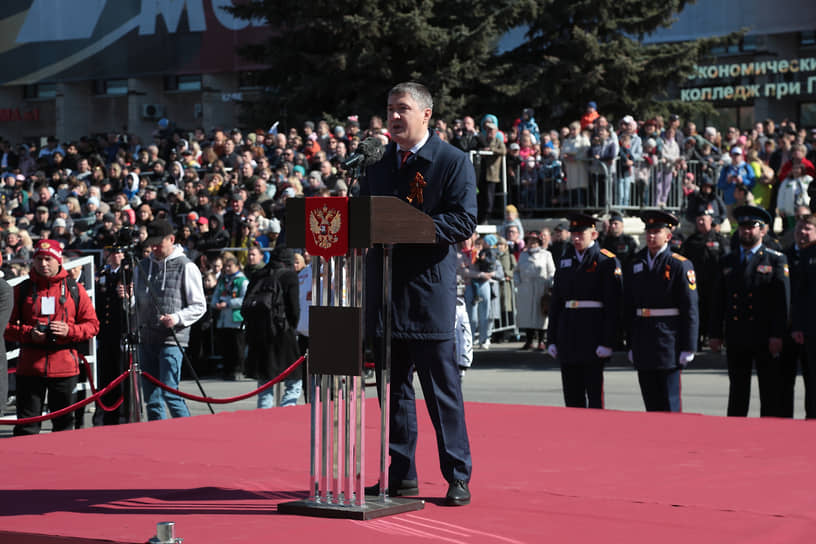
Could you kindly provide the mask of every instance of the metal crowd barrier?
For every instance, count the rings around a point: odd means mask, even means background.
[[[501,199],[501,209],[503,215],[503,211],[509,203],[509,198],[507,176],[507,170],[506,155],[501,155],[501,175],[500,190],[496,192],[495,196]],[[469,152],[469,156],[471,163],[474,163],[476,156],[492,156],[495,154],[491,151],[478,151],[474,150]],[[481,178],[481,172],[477,170],[476,174],[477,184]]]
[[[572,210],[594,210],[606,214],[612,209],[631,212],[660,208],[676,214],[682,213],[686,206],[686,197],[683,190],[683,184],[686,173],[694,173],[695,184],[699,185],[705,175],[710,177],[716,186],[720,168],[716,165],[707,165],[698,161],[686,161],[684,168],[660,164],[649,164],[644,160],[637,161],[628,173],[617,158],[610,164],[594,159],[577,161],[581,167],[586,169],[587,186],[569,189],[565,165],[560,161],[540,164],[534,173],[526,172],[518,165],[515,172],[515,186],[509,189],[518,196],[516,203],[522,212],[551,213],[565,213]]]
[[[491,324],[488,328],[489,335],[502,332],[503,333],[510,332],[516,339],[519,335],[519,331],[517,325],[517,311],[514,280],[489,280],[491,284],[491,293],[494,284],[498,290],[499,295],[491,298],[488,314]],[[470,323],[475,338],[482,343],[482,339],[479,336],[477,323]],[[511,296],[509,300],[506,299],[505,292],[508,285]],[[469,317],[474,315],[471,307],[467,307]],[[507,311],[502,310],[506,307]]]
[[[493,332],[510,332],[517,338],[519,334],[517,323],[517,309],[514,279],[498,281],[499,297],[492,302],[491,307],[491,312],[493,316]],[[509,301],[505,297],[505,291],[509,291],[511,294]],[[507,311],[502,310],[506,307]]]
[[[595,210],[606,213],[614,204],[613,188],[615,179],[615,166],[599,160],[577,160],[578,167],[585,169],[587,184],[579,187],[569,188],[570,184],[566,178],[566,169],[564,163],[557,161],[541,163],[532,173],[517,166],[515,179],[517,184],[513,191],[518,195],[519,210],[537,212],[565,212],[571,210]]]

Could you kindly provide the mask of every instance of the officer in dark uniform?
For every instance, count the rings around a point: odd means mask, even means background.
[[[676,225],[675,227],[672,228],[671,237],[669,241],[669,248],[672,252],[677,253],[681,252],[682,245],[685,241],[685,236]]]
[[[705,336],[708,331],[708,324],[711,308],[711,301],[717,284],[716,279],[720,272],[721,261],[730,251],[727,240],[713,228],[714,224],[714,212],[710,209],[706,208],[701,210],[695,219],[696,231],[681,246],[680,253],[686,257],[692,262],[696,277],[698,288],[699,311],[700,321],[700,335]]]
[[[131,274],[122,250],[111,250],[106,260],[106,264],[97,276],[96,291],[96,312],[100,322],[100,331],[98,335],[99,382],[97,389],[101,389],[123,373],[129,367],[121,346],[122,335],[126,332],[125,313],[123,298],[124,292],[121,286],[129,284]],[[119,410],[105,411],[98,405],[94,417],[94,425],[115,425],[120,423],[120,415],[128,417],[127,396]],[[123,394],[127,395],[127,387],[121,386],[100,398],[104,406],[112,406]]]
[[[771,221],[771,216],[764,209],[754,206],[740,206],[733,211],[739,226],[740,249],[729,254],[724,260],[713,305],[709,336],[711,349],[718,351],[725,339],[730,383],[727,415],[732,416],[747,416],[749,407],[752,366],[756,362],[762,416],[780,416],[780,389],[781,377],[779,356],[782,350],[784,335],[786,331],[790,298],[790,288],[788,263],[784,254],[766,247],[762,240],[763,230]]]
[[[693,360],[697,347],[699,318],[696,276],[692,262],[670,250],[672,231],[679,223],[679,219],[668,213],[656,210],[645,212],[642,217],[646,230],[646,247],[638,252],[625,272],[625,319],[629,336],[630,358],[638,372],[638,379],[646,410],[678,412],[682,410],[681,393],[681,370]]]
[[[816,418],[816,396],[809,390],[811,382],[805,344],[797,342],[794,338],[793,327],[791,322],[791,335],[786,334],[783,339],[783,348],[781,358],[781,387],[780,416],[792,418],[794,414],[794,397],[795,383],[799,365],[801,365],[803,379],[805,386],[805,409],[807,418]],[[812,251],[807,249],[816,242],[816,216],[809,215],[798,220],[794,230],[794,241],[784,252],[789,264],[792,307],[792,315],[795,310],[800,296],[802,257],[805,252]]]
[[[637,242],[633,236],[623,233],[624,225],[622,215],[618,212],[611,212],[609,220],[609,226],[607,234],[602,243],[602,248],[606,249],[615,254],[624,269],[625,269],[638,248]]]
[[[557,263],[559,259],[563,256],[571,245],[569,237],[565,237],[565,232],[568,232],[569,228],[568,224],[564,223],[558,223],[554,229],[551,244],[547,249],[549,250],[555,262]]]
[[[796,231],[796,239],[799,246],[799,262],[796,271],[792,270],[792,301],[792,338],[801,349],[802,373],[805,384],[805,410],[807,419],[816,418],[816,393],[811,389],[816,387],[816,314],[813,310],[816,299],[816,216],[812,215],[799,221]],[[795,365],[792,375],[795,381]]]
[[[623,232],[624,227],[623,218],[619,212],[613,211],[610,215],[608,222],[607,234],[601,242],[601,247],[615,254],[621,265],[622,270],[626,269],[633,256],[637,252],[638,246],[637,242],[634,237]],[[625,350],[625,333],[622,318],[619,321],[615,348],[618,350]]]
[[[550,355],[559,360],[566,407],[603,408],[603,366],[610,358],[616,342],[618,320],[622,295],[621,271],[619,262],[613,253],[599,247],[597,241],[596,218],[583,214],[571,214],[569,218],[572,243],[556,262],[556,273],[551,297],[548,334]]]
[[[780,241],[770,229],[768,225],[762,225],[761,236],[762,243],[765,247],[778,252],[783,252],[783,247]],[[737,251],[741,244],[739,228],[732,234],[730,242],[731,251]]]

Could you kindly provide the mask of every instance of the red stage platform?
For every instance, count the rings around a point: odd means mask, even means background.
[[[439,505],[447,487],[439,475],[434,436],[426,413],[421,406],[419,455],[420,490],[427,503],[425,510],[369,521],[307,518],[277,514],[277,503],[305,497],[308,478],[308,407],[222,413],[217,415],[0,440],[0,543],[19,544],[98,542],[144,543],[155,534],[157,521],[176,521],[176,534],[187,544],[270,542],[363,542],[518,543],[649,542],[695,544],[812,542],[816,533],[816,434],[810,422],[781,420],[731,419],[693,415],[651,414],[470,403],[466,404],[474,462],[472,505],[450,509]],[[367,406],[369,483],[376,481],[377,406],[372,399]]]

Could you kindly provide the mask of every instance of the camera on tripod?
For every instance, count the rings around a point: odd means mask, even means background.
[[[114,251],[119,251],[123,252],[134,251],[138,248],[139,242],[138,231],[130,226],[123,226],[115,235],[114,241],[110,248]]]

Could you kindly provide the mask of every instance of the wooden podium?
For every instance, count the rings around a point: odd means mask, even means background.
[[[424,500],[391,497],[387,496],[390,394],[391,342],[391,286],[392,252],[393,244],[432,244],[436,242],[435,225],[430,217],[398,198],[389,196],[348,198],[348,251],[345,255],[327,258],[312,256],[312,305],[309,310],[309,337],[308,372],[311,405],[309,495],[308,499],[279,504],[278,512],[323,517],[366,520],[424,508]],[[381,402],[379,468],[380,495],[365,496],[365,421],[364,414],[365,384],[363,378],[363,348],[365,284],[365,262],[367,250],[375,246],[382,246],[382,318],[384,335],[380,357],[383,363],[378,380],[378,391]],[[305,198],[290,198],[286,204],[286,241],[289,248],[303,248],[311,235]]]

